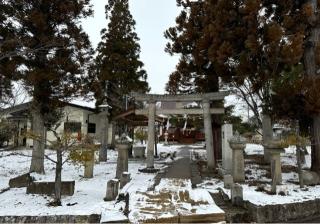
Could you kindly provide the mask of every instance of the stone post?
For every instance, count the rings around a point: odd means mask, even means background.
[[[242,206],[243,204],[243,189],[241,185],[237,184],[233,184],[231,188],[231,197],[232,205],[238,206]]]
[[[244,162],[244,150],[246,146],[246,144],[244,140],[240,139],[240,136],[236,136],[229,140],[229,143],[232,150],[232,174],[234,182],[243,182],[245,181]]]
[[[233,128],[232,124],[224,124],[222,127],[222,165],[224,173],[225,174],[231,174],[232,168],[232,150],[230,147],[228,140],[232,138],[233,134]]]
[[[109,180],[107,183],[106,197],[103,199],[106,201],[112,201],[116,199],[118,195],[119,187],[120,182],[119,181],[118,179],[111,179],[113,180]]]
[[[282,174],[281,167],[280,154],[285,152],[285,150],[281,147],[279,142],[275,141],[269,141],[269,143],[265,144],[264,145],[264,146],[270,154],[270,162],[272,162],[271,167],[271,177],[273,177],[275,183],[277,184],[281,184],[282,182]]]
[[[164,145],[168,145],[168,135],[169,135],[167,131],[164,133],[164,138],[165,140]]]
[[[101,140],[101,146],[99,152],[99,160],[100,162],[105,161],[107,161],[107,154],[108,136],[108,125],[109,127],[108,113],[109,112],[105,111],[101,113],[101,130],[100,134]]]
[[[111,131],[112,129],[111,138],[111,148],[114,149],[115,147],[115,137],[116,123],[114,122],[110,123],[112,124],[111,129],[112,127]]]
[[[130,173],[126,172],[123,172],[121,176],[120,183],[120,188],[122,189],[126,184],[130,182],[131,178],[131,177]]]
[[[147,153],[147,168],[154,168],[154,153],[155,135],[155,124],[156,106],[156,102],[154,101],[150,101],[152,102],[149,102],[148,125],[148,134]]]
[[[134,157],[137,158],[145,158],[145,148],[147,147],[143,146],[134,146],[133,149]]]
[[[88,158],[89,160],[84,162],[84,177],[87,178],[93,178],[94,164],[94,151],[88,151],[87,153],[89,154],[89,158]]]
[[[223,176],[224,184],[224,188],[229,189],[232,187],[233,183],[233,177],[230,175],[225,175]]]
[[[215,161],[213,145],[213,141],[212,124],[210,109],[210,101],[208,100],[203,100],[203,110],[204,122],[205,138],[206,146],[207,158],[207,162],[208,170],[214,170],[216,166]]]
[[[120,179],[123,172],[127,172],[128,170],[128,150],[130,146],[130,144],[124,143],[122,144],[116,144],[116,147],[118,151],[117,165],[116,174],[116,178],[119,179]]]
[[[271,118],[268,114],[262,114],[262,128],[263,134],[263,144],[267,144],[268,142],[272,140],[273,136],[273,134]],[[269,153],[267,148],[265,146],[264,148],[264,160],[266,163],[270,163],[270,153]]]

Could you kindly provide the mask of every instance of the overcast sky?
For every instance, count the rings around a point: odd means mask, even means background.
[[[173,72],[178,61],[178,57],[173,57],[163,51],[167,42],[163,35],[164,31],[171,26],[175,25],[175,19],[180,11],[176,4],[176,0],[129,0],[131,13],[136,22],[136,31],[140,39],[141,51],[141,59],[145,65],[145,69],[148,74],[148,81],[151,88],[151,93],[164,93],[165,85],[171,72]],[[109,0],[92,0],[92,4],[94,5],[94,17],[90,18],[83,22],[83,26],[85,30],[89,35],[94,48],[96,47],[100,40],[100,30],[107,27],[107,22],[105,18],[105,5]]]

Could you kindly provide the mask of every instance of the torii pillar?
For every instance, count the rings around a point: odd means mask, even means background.
[[[147,169],[153,169],[154,167],[154,155],[155,137],[155,125],[156,107],[156,102],[154,101],[149,101],[148,120],[148,134],[147,153]]]

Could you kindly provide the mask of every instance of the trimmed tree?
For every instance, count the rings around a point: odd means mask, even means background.
[[[50,1],[24,0],[9,0],[5,3],[15,10],[14,11],[11,18],[15,24],[14,39],[24,40],[18,43],[21,49],[40,49],[42,50],[30,51],[26,54],[18,55],[15,65],[21,67],[16,72],[16,78],[24,83],[29,93],[33,98],[32,109],[31,107],[32,114],[33,132],[38,138],[34,142],[30,172],[44,173],[44,152],[46,117],[50,117],[50,113],[56,108],[62,106],[61,101],[66,101],[76,94],[81,86],[81,81],[86,69],[87,64],[91,57],[92,51],[88,37],[79,25],[80,19],[84,18],[92,14],[90,4],[90,0],[78,1],[62,1],[54,0]]]

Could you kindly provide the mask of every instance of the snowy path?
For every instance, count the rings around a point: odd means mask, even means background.
[[[184,147],[177,153],[178,159],[175,161],[174,161],[172,165],[171,165],[166,173],[163,178],[174,178],[187,179],[191,179],[190,160],[190,147]]]

